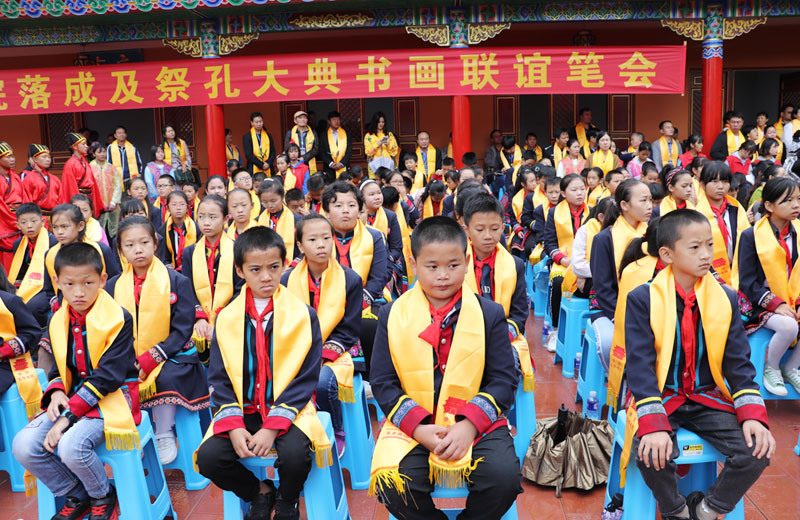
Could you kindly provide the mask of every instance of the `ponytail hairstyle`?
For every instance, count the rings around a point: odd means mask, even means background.
[[[696,170],[700,170],[701,174],[705,168],[711,161],[705,157],[698,156],[694,158],[689,166],[690,171],[692,171],[693,176],[696,175]]]
[[[81,210],[76,206],[70,203],[58,204],[52,211],[50,219],[53,221],[57,215],[64,214],[77,226],[81,223],[86,223]],[[82,242],[85,237],[85,225],[84,228],[79,231],[77,241]]]
[[[651,220],[644,236],[635,238],[629,243],[624,252],[621,260],[618,276],[620,279],[624,270],[629,264],[633,263],[646,256],[651,256],[659,259],[657,233],[659,218]]]
[[[644,183],[637,179],[626,179],[619,184],[614,195],[614,203],[605,214],[602,229],[605,229],[612,226],[621,215],[622,217],[622,211],[620,205],[622,201],[630,202],[633,193],[633,189],[638,185],[643,185]]]
[[[529,176],[535,176],[532,168],[524,166],[519,169],[518,174],[514,188],[514,195],[524,188],[523,187],[527,182]]]
[[[683,168],[677,168],[670,165],[665,165],[659,175],[661,183],[667,190],[669,186],[675,186],[681,176],[686,175],[692,176],[691,172]]]
[[[703,138],[701,134],[697,133],[693,133],[684,141],[683,146],[684,150],[688,151],[692,146],[699,143],[703,143]]]
[[[614,203],[612,197],[605,197],[600,199],[590,211],[587,220],[595,219],[599,220],[598,216],[602,214],[605,220],[605,216]]]
[[[800,186],[792,177],[774,177],[765,183],[762,193],[762,212],[768,215],[770,214],[766,207],[766,202],[776,204],[792,194],[792,192]]]
[[[426,185],[421,196],[421,202],[424,203],[428,198],[431,194],[440,195],[444,195],[446,192],[446,187],[443,182],[437,179],[434,179]]]

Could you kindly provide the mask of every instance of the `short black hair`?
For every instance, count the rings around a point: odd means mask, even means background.
[[[269,177],[263,172],[258,172],[253,175],[253,183],[258,182],[258,183],[262,182]]]
[[[502,142],[502,147],[505,149],[512,149],[516,144],[516,137],[512,135],[507,135],[503,137]]]
[[[35,214],[40,217],[44,215],[43,214],[41,208],[37,205],[33,203],[23,203],[15,211],[17,219],[26,214]]]
[[[309,177],[307,185],[309,191],[317,191],[324,188],[325,184],[325,176],[321,173],[314,173]]]
[[[532,160],[536,161],[536,155],[535,151],[531,149],[527,149],[522,152],[522,157],[523,161]]]
[[[546,165],[542,164],[537,164],[533,166],[533,171],[536,178],[539,179],[543,177],[551,177],[556,176],[557,170],[551,166]]]
[[[764,111],[760,111],[756,114],[756,118],[763,115],[766,119],[769,119],[769,115],[768,112]]]
[[[455,160],[450,157],[446,157],[442,159],[442,166],[449,166],[454,167],[455,165]]]
[[[456,194],[454,197],[454,217],[458,217],[463,216],[466,205],[473,196],[480,193],[487,193],[482,183],[476,179],[469,179],[460,184],[456,190]]]
[[[363,177],[364,173],[363,168],[359,165],[354,165],[349,168],[348,173],[354,178],[359,177]]]
[[[127,216],[141,212],[147,212],[143,203],[137,199],[130,198],[125,200],[121,201],[120,206],[119,221],[124,220]]]
[[[338,175],[337,180],[340,181],[352,181],[354,180],[353,176],[350,172],[346,171],[345,171]],[[380,178],[380,176],[377,177]]]
[[[322,195],[322,206],[324,211],[328,213],[330,204],[336,202],[339,194],[353,194],[357,201],[359,212],[363,207],[364,201],[359,189],[352,184],[341,181],[336,181],[325,188]]]
[[[327,116],[328,120],[332,119],[333,118],[340,118],[341,120],[341,115],[338,111],[334,110],[332,111],[330,111]]]
[[[442,216],[435,216],[424,219],[415,227],[414,232],[411,237],[411,246],[412,256],[416,259],[424,246],[436,243],[457,243],[466,255],[468,243],[466,234],[462,227],[454,220],[448,217]]]
[[[592,111],[590,107],[582,107],[581,109],[580,107],[579,114],[578,112],[579,117],[585,113],[586,112],[590,112]]]
[[[572,173],[567,175],[560,179],[560,183],[559,183],[561,191],[565,191],[573,181],[580,180],[583,185],[586,186],[586,181],[581,175],[576,173]],[[547,184],[545,185],[549,185],[549,178]]]
[[[231,194],[237,193],[238,194],[242,194],[248,202],[251,202],[251,208],[253,204],[253,200],[251,195],[249,191],[239,188],[235,188],[228,193],[226,201],[230,201]],[[259,194],[260,196],[260,191]]]
[[[253,174],[246,169],[244,168],[240,168],[232,173],[231,175],[231,179],[235,181],[236,177],[243,173],[247,174],[250,178],[252,181],[253,177]]]
[[[463,216],[464,224],[468,226],[473,216],[478,213],[493,213],[500,217],[501,221],[504,217],[504,211],[502,206],[498,199],[484,190],[480,190],[483,192],[476,193],[470,197],[463,210]]]
[[[54,270],[57,276],[60,275],[61,271],[64,267],[89,267],[96,271],[98,275],[102,275],[104,268],[103,259],[101,255],[95,247],[87,243],[81,242],[74,242],[60,248],[56,255],[54,263]]]
[[[652,151],[652,147],[650,143],[646,141],[642,141],[639,145],[639,151]]]
[[[397,189],[392,186],[385,185],[381,187],[381,191],[383,196],[383,207],[391,209],[399,202],[399,193]]]
[[[665,124],[669,123],[673,123],[672,122],[671,120],[664,120],[659,123],[659,130],[662,130]]]
[[[286,203],[294,201],[302,201],[305,197],[301,189],[297,188],[293,188],[285,192],[285,201]]]
[[[661,183],[654,182],[649,184],[648,185],[651,195],[654,201],[658,200],[662,200],[666,197],[665,189]]]
[[[277,248],[282,262],[285,262],[287,251],[283,240],[277,232],[264,226],[257,226],[247,230],[238,236],[234,243],[234,261],[237,268],[242,269],[244,264],[246,254],[255,251],[266,251],[272,248]]]
[[[659,248],[666,247],[670,249],[674,248],[676,242],[681,238],[683,229],[692,224],[700,224],[704,223],[708,224],[708,218],[698,211],[690,209],[676,209],[661,217],[658,224],[657,241]]]
[[[160,175],[157,180],[156,182],[163,180],[161,179],[168,181],[168,182],[171,186],[175,186],[176,184],[174,177],[173,178],[171,174],[165,173],[161,175]]]
[[[477,154],[473,152],[465,152],[462,157],[462,163],[466,166],[471,166],[477,164],[478,160]]]
[[[560,190],[560,188],[562,180],[563,179],[557,176],[548,176],[546,181],[545,184],[545,190],[547,187],[554,186],[558,186]]]
[[[77,227],[81,222],[85,223],[84,217],[80,209],[75,205],[68,203],[56,205],[51,212],[50,219],[51,223],[54,222],[55,217],[62,214],[66,215]],[[85,236],[85,226],[83,230],[79,231],[78,238],[79,242],[83,240]]]
[[[718,161],[710,161],[703,169],[700,176],[700,182],[704,184],[717,180],[724,182],[731,182],[732,178],[731,170],[729,166],[726,162]]]
[[[283,184],[278,178],[266,178],[260,185],[258,189],[258,197],[265,193],[274,193],[280,196],[280,197],[284,197],[285,191]]]
[[[303,236],[303,230],[305,226],[310,222],[315,221],[320,221],[324,222],[328,224],[330,228],[332,236],[334,235],[334,229],[332,225],[328,219],[324,216],[317,213],[311,212],[300,219],[297,223],[295,232],[296,240],[299,244],[302,240]]]
[[[263,121],[263,116],[261,112],[255,111],[257,112],[252,112],[250,115],[250,121],[252,121],[257,117],[261,117]]]

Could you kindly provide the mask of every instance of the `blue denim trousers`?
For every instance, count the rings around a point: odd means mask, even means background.
[[[597,355],[606,373],[609,373],[610,361],[610,354],[612,349],[614,330],[614,322],[604,316],[596,319],[592,322],[595,334],[596,340]]]
[[[328,366],[323,365],[321,369],[316,391],[317,399],[317,404],[320,410],[327,412],[331,415],[331,420],[334,432],[343,432],[343,417],[342,406],[338,398],[338,384],[333,370]]]
[[[103,419],[85,417],[80,419],[61,437],[55,453],[48,452],[43,446],[44,439],[54,423],[48,418],[45,412],[36,417],[16,435],[13,444],[13,454],[17,461],[44,484],[56,496],[70,496],[80,499],[105,497],[109,491],[109,480],[103,464],[95,452],[95,447],[105,442]]]

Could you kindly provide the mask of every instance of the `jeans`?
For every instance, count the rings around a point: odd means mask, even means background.
[[[46,451],[43,446],[43,441],[54,423],[47,417],[45,412],[36,417],[16,435],[13,444],[13,454],[17,461],[42,482],[56,496],[71,496],[79,499],[92,498],[103,498],[109,494],[109,480],[102,462],[95,452],[95,447],[103,443],[105,439],[102,419],[85,417],[80,419],[61,436],[55,455]]]
[[[595,333],[597,353],[602,366],[607,374],[609,372],[610,362],[610,354],[612,347],[614,331],[614,322],[606,317],[602,316],[593,321],[592,325]]]
[[[338,398],[338,384],[333,370],[328,366],[323,365],[321,369],[318,383],[316,391],[318,408],[322,411],[328,412],[331,416],[332,425],[335,432],[343,432],[343,419],[342,406]]]
[[[639,438],[635,436],[632,448],[632,453],[644,480],[658,502],[662,516],[675,515],[682,510],[686,502],[678,490],[675,459],[680,455],[680,447],[676,441],[676,431],[680,426],[695,433],[710,444],[726,457],[725,463],[715,482],[707,491],[706,502],[711,509],[720,514],[727,514],[733,510],[749,488],[754,484],[770,462],[766,457],[758,459],[752,455],[753,448],[748,448],[740,425],[735,414],[711,408],[692,402],[686,402],[669,416],[669,422],[672,429],[670,436],[673,443],[671,458],[664,469],[657,471],[652,464],[648,469],[638,457]]]

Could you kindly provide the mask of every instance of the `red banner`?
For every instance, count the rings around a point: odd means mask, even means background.
[[[588,93],[682,93],[684,89],[686,46],[644,46],[640,47],[608,47],[480,48],[362,52],[340,52],[236,57],[207,60],[181,60],[112,65],[0,71],[0,115],[107,110],[156,107],[342,98],[516,94]]]

